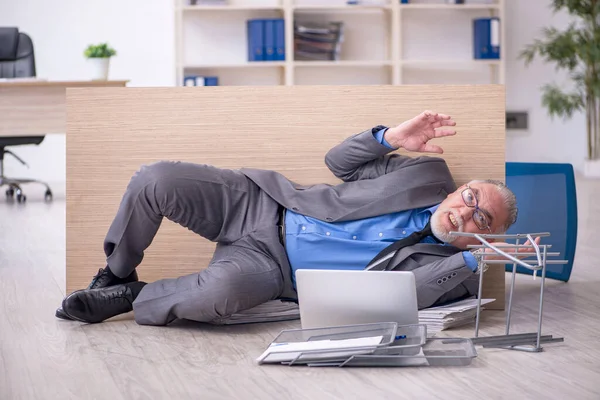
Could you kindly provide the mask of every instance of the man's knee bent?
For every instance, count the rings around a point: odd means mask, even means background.
[[[158,208],[155,212],[164,213],[169,196],[173,194],[177,184],[177,177],[181,175],[179,171],[181,162],[176,161],[160,161],[148,165],[144,165],[134,174],[129,183],[128,189],[133,195],[145,194],[150,201],[151,204]]]
[[[159,182],[168,181],[177,174],[176,170],[179,163],[181,162],[175,161],[159,161],[154,163],[143,165],[140,168],[131,178],[131,184],[139,187],[143,187],[149,184],[155,184]]]

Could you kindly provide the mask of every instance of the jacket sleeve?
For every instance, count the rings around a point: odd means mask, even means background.
[[[479,276],[474,273],[472,269],[467,266],[462,251],[447,257],[445,257],[411,271],[415,274],[418,305],[419,310],[446,302],[457,300],[477,294],[478,280]]]
[[[473,274],[472,276],[466,279],[458,285],[440,297],[432,306],[438,306],[443,305],[447,303],[461,300],[472,297],[477,295],[478,288],[479,282],[479,274]]]
[[[346,182],[367,179],[373,179],[399,169],[425,162],[446,162],[440,158],[423,156],[413,158],[398,154],[387,154],[397,150],[380,143],[373,134],[386,127],[378,126],[362,132],[348,138],[341,143],[330,150],[325,157],[325,163],[335,176]]]

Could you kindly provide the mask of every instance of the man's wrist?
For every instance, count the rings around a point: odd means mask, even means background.
[[[389,143],[385,140],[385,134],[389,128],[385,127],[383,127],[383,128],[376,132],[374,134],[375,139],[380,143],[389,148],[393,149],[394,147]]]
[[[384,135],[384,140],[388,143],[393,147],[397,149],[398,149],[403,146],[402,145],[401,140],[399,140],[398,135],[395,129],[396,128],[391,128],[387,129]]]
[[[474,272],[476,272],[481,259],[476,252],[467,251],[463,251],[462,255],[466,265],[469,268]]]
[[[476,262],[476,267],[474,270],[475,273],[480,273],[487,270],[488,266],[485,262],[484,259],[484,255],[487,251],[484,249],[476,249],[478,250],[473,250],[469,252]]]

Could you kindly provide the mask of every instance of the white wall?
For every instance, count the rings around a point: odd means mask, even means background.
[[[0,26],[17,26],[32,37],[35,46],[37,73],[39,77],[55,80],[67,80],[88,79],[87,70],[83,52],[88,44],[108,41],[119,53],[111,62],[110,79],[130,79],[129,86],[172,86],[175,82],[174,25],[173,0],[113,0],[91,1],[67,0],[0,0]],[[12,149],[30,164],[30,169],[25,168],[8,156],[5,162],[7,176],[26,176],[56,182],[65,182],[65,135],[47,135],[43,143],[38,146],[22,146]]]
[[[508,111],[527,111],[529,115],[529,130],[507,130],[506,157],[507,161],[564,162],[573,164],[575,168],[581,169],[586,155],[585,118],[583,114],[576,114],[571,120],[551,119],[541,104],[541,87],[549,82],[566,83],[565,74],[557,74],[553,65],[547,65],[537,59],[527,69],[518,56],[525,46],[540,36],[542,28],[546,26],[566,27],[570,20],[565,12],[553,14],[550,8],[551,0],[505,0],[506,40],[504,47],[506,51],[506,107]],[[471,30],[470,19],[486,15],[482,10],[441,11],[435,10],[424,12],[420,10],[405,12],[405,27],[403,33],[408,43],[404,45],[405,56],[420,59],[468,59],[471,55]],[[485,67],[478,70],[443,70],[432,65],[426,69],[421,66],[404,71],[403,81],[407,83],[489,83],[489,74],[485,73]],[[444,39],[443,46],[430,45]],[[414,0],[420,2],[429,0]],[[455,39],[448,40],[443,37]]]
[[[108,41],[120,53],[112,62],[110,79],[130,79],[130,86],[172,86],[175,82],[173,0],[108,0],[91,2],[75,0],[0,0],[0,26],[16,26],[32,35],[36,48],[38,76],[50,79],[86,79],[86,64],[81,52],[90,43]],[[557,78],[553,67],[537,61],[527,69],[517,57],[519,51],[536,37],[542,27],[550,24],[561,27],[566,25],[568,18],[561,14],[553,16],[549,8],[550,0],[506,0],[507,109],[528,111],[530,115],[529,131],[507,131],[507,161],[540,161],[569,162],[580,168],[585,155],[585,129],[583,115],[578,115],[569,122],[551,121],[542,107],[539,88],[545,83]],[[65,135],[49,135],[40,147],[22,148],[17,151],[32,165],[29,170],[10,159],[6,162],[7,174],[26,175],[51,181],[65,181]],[[461,28],[456,15],[437,14],[436,18],[419,12],[410,16],[411,24],[421,25],[430,32],[429,37],[444,37],[465,38],[465,27]],[[440,49],[448,53],[469,56],[470,40],[456,39]],[[412,27],[404,34],[414,42],[404,50],[426,48],[431,56],[435,58],[435,47],[427,43],[415,43],[420,39],[425,41],[427,36],[411,35]],[[418,83],[440,71],[435,69],[426,71],[408,70],[405,77],[410,81]],[[447,78],[463,80],[464,75],[453,74]],[[436,77],[434,81],[442,83],[445,79]],[[470,12],[460,18],[468,18],[474,14]]]
[[[564,162],[573,164],[576,169],[581,169],[586,155],[586,143],[585,116],[581,113],[574,116],[572,120],[551,119],[541,104],[541,88],[544,84],[554,82],[568,84],[564,73],[558,74],[552,64],[545,65],[537,59],[526,69],[522,60],[516,60],[519,52],[536,38],[542,38],[540,31],[544,26],[554,26],[561,29],[566,27],[570,20],[566,13],[553,14],[549,6],[550,0],[506,0],[506,18],[509,24],[506,36],[507,62],[506,80],[507,110],[529,111],[529,128],[526,132],[507,130],[507,161],[518,161]]]

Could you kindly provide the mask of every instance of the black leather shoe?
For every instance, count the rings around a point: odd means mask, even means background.
[[[108,267],[104,269],[100,268],[97,274],[93,277],[91,282],[88,287],[88,289],[102,288],[105,287],[133,282],[139,281],[138,275],[135,269],[130,275],[125,278],[120,278],[116,276],[112,273]],[[55,312],[55,316],[60,319],[71,320],[67,313],[66,314],[60,306]]]
[[[129,312],[133,310],[133,302],[145,284],[144,282],[134,282],[132,283],[111,286],[103,288],[90,289],[86,289],[75,291],[64,299],[62,303],[62,311],[69,317],[74,320],[90,323],[98,323],[115,316]]]
[[[128,283],[137,281],[139,280],[136,269],[130,275],[125,278],[120,278],[114,275],[107,266],[105,269],[100,268],[97,273],[93,278],[91,282],[88,287],[88,289],[102,288],[115,285]]]

